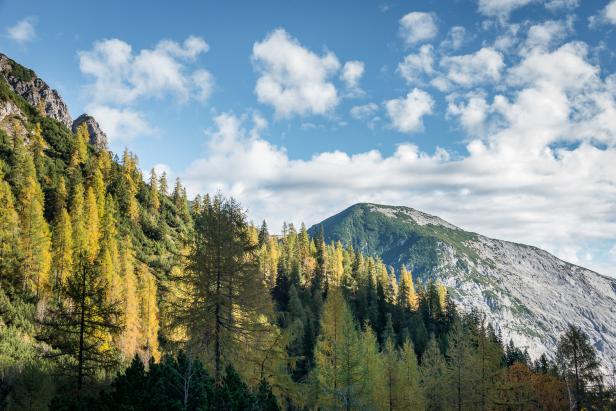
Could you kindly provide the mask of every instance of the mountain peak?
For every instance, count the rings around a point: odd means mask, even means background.
[[[490,238],[462,230],[440,218],[409,207],[384,205],[371,203],[358,203],[310,228],[309,232],[315,236],[322,225],[326,242],[338,241],[366,254],[381,258],[384,263],[398,269],[403,266],[410,270],[416,280],[424,281],[437,280],[447,287],[453,300],[462,310],[484,313],[507,342],[511,339],[519,346],[527,348],[532,357],[537,357],[544,352],[554,352],[559,335],[564,332],[569,322],[580,325],[590,337],[605,367],[616,361],[616,331],[612,328],[616,320],[616,280],[602,276],[592,271],[565,262],[539,248]]]

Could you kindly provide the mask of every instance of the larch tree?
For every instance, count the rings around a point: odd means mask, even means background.
[[[421,358],[420,371],[420,382],[425,394],[426,402],[426,409],[431,411],[441,410],[445,409],[445,399],[447,384],[445,381],[447,374],[447,365],[435,339],[432,337],[429,341],[427,346]]]
[[[399,355],[400,360],[397,365],[398,383],[397,391],[398,405],[400,410],[416,410],[425,409],[425,403],[424,394],[420,385],[420,375],[415,351],[411,340],[406,338],[400,350]]]
[[[0,250],[0,287],[4,288],[8,284],[15,286],[16,272],[18,271],[20,258],[20,223],[18,214],[15,208],[13,195],[9,184],[4,179],[2,168],[2,164],[0,161],[0,217]]]
[[[194,236],[186,270],[177,279],[178,296],[173,308],[172,324],[184,329],[187,336],[189,352],[200,355],[212,366],[216,380],[223,377],[224,364],[240,360],[247,347],[252,347],[262,334],[272,331],[262,317],[270,313],[272,304],[263,276],[260,272],[256,255],[257,244],[251,241],[245,213],[234,199],[225,199],[219,193],[202,213],[195,217]]]
[[[398,289],[398,304],[401,308],[409,310],[416,311],[418,307],[418,301],[417,296],[413,282],[411,274],[406,268],[407,267],[403,265],[400,272],[400,281]]]
[[[84,164],[88,159],[88,145],[90,138],[87,126],[84,122],[77,129],[75,137],[76,139],[75,151],[76,157],[78,164]]]
[[[149,186],[149,190],[151,205],[154,210],[158,211],[160,207],[160,203],[158,182],[158,178],[156,172],[156,171],[153,167],[150,172]]]
[[[31,290],[39,296],[48,285],[51,262],[51,237],[49,227],[44,216],[44,196],[41,188],[37,180],[33,162],[31,157],[24,158],[25,174],[22,188],[18,193],[18,208],[21,224],[21,249],[23,253],[21,268],[21,273],[23,281],[23,288]]]
[[[138,289],[139,312],[141,320],[141,336],[142,334],[141,349],[145,359],[149,360],[152,357],[156,359],[160,357],[158,341],[159,321],[159,317],[157,301],[157,284],[154,277],[145,263],[140,263],[137,271]]]
[[[75,378],[75,389],[79,397],[86,380],[93,377],[101,370],[114,370],[118,363],[119,357],[112,343],[111,336],[121,330],[121,315],[118,302],[108,302],[108,284],[94,264],[89,262],[84,252],[76,258],[75,268],[63,286],[58,303],[51,305],[45,317],[39,320],[43,326],[41,338],[56,348],[58,352],[51,352],[50,356],[61,356],[66,360],[61,362],[65,375]]]
[[[476,370],[475,358],[470,336],[468,331],[463,326],[460,321],[456,321],[451,330],[448,337],[449,346],[447,351],[448,363],[448,371],[446,379],[449,387],[447,398],[450,407],[457,410],[468,409],[477,409],[479,402],[479,398],[478,386],[479,380]]]
[[[98,255],[100,249],[100,245],[99,241],[100,237],[100,232],[99,215],[97,199],[93,189],[90,185],[86,191],[85,202],[84,216],[86,220],[86,256],[90,262],[94,261]]]
[[[385,401],[385,377],[383,363],[383,359],[379,351],[378,341],[374,332],[368,323],[361,335],[361,347],[362,345],[361,357],[364,367],[363,371],[364,375],[363,379],[363,399],[361,407],[366,410],[379,410],[384,409]]]
[[[141,327],[143,319],[140,313],[140,302],[138,299],[138,282],[135,274],[134,261],[134,254],[129,236],[122,239],[119,263],[119,269],[122,287],[122,291],[123,313],[122,330],[119,336],[119,346],[123,356],[124,360],[131,360],[138,351],[141,338]],[[142,355],[141,359],[145,364],[147,359]]]
[[[361,343],[356,325],[349,308],[342,294],[338,288],[331,288],[323,306],[321,321],[321,331],[315,347],[315,372],[320,390],[318,396],[320,405],[328,409],[356,409],[361,402],[363,383],[363,368],[361,354]]]
[[[58,215],[53,229],[52,244],[52,289],[57,297],[61,286],[63,285],[73,269],[73,243],[71,219],[65,208],[62,208]]]
[[[560,338],[557,349],[557,361],[562,372],[565,377],[575,410],[579,411],[584,408],[592,408],[592,395],[602,388],[602,377],[600,371],[600,365],[594,348],[591,344],[587,335],[581,328],[569,323],[568,329]]]

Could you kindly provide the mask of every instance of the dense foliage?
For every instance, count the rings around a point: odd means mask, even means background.
[[[398,271],[339,242],[326,242],[321,232],[285,224],[281,236],[271,236],[265,222],[258,228],[247,222],[244,210],[233,200],[220,195],[199,197],[189,202],[179,179],[170,191],[166,176],[152,172],[144,179],[135,156],[125,150],[121,159],[91,146],[85,125],[74,134],[58,123],[29,108],[0,132],[0,407],[9,409],[242,410],[312,409],[411,410],[549,410],[613,407],[610,389],[602,381],[594,349],[580,329],[574,326],[561,338],[558,354],[532,362],[525,352],[504,341],[480,313],[459,313],[442,285],[426,279],[418,282],[403,263]],[[2,97],[23,106],[24,102],[3,86]]]

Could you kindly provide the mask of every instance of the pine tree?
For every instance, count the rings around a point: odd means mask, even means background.
[[[448,374],[446,378],[449,386],[449,391],[447,396],[450,408],[459,410],[466,409],[476,409],[479,403],[478,382],[478,377],[476,372],[470,336],[458,320],[453,326],[449,334],[448,339],[449,345],[447,353],[449,361]]]
[[[401,409],[400,399],[398,395],[400,389],[401,381],[399,380],[401,376],[398,369],[400,360],[398,352],[395,348],[393,338],[388,338],[384,341],[382,354],[384,359],[385,390],[386,398],[386,407],[383,408],[390,411]]]

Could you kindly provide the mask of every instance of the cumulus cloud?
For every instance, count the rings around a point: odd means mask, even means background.
[[[350,115],[355,119],[361,121],[365,121],[370,129],[373,129],[378,121],[380,121],[380,118],[377,114],[379,110],[379,106],[375,103],[367,103],[369,104],[360,105],[352,107],[350,111]]]
[[[31,17],[26,17],[18,22],[13,26],[7,28],[6,33],[7,37],[16,42],[20,44],[24,44],[32,41],[36,36],[35,24],[36,22],[35,18]]]
[[[561,43],[573,30],[573,23],[571,19],[564,21],[549,20],[533,25],[529,28],[526,41],[524,45],[525,50],[532,49],[538,47],[548,49]]]
[[[154,135],[156,131],[152,126],[150,126],[143,113],[129,108],[115,108],[110,106],[93,104],[86,107],[86,111],[95,118],[112,143],[119,141],[126,142],[140,136]]]
[[[87,87],[89,94],[94,102],[101,104],[130,104],[141,98],[160,98],[169,95],[184,103],[191,98],[206,100],[211,93],[213,81],[210,73],[203,69],[190,71],[186,63],[190,63],[199,55],[208,51],[208,45],[202,38],[190,36],[182,44],[168,40],[161,41],[153,49],[144,49],[134,53],[131,45],[119,39],[108,39],[95,42],[91,50],[78,52],[81,72],[93,80]]]
[[[350,61],[345,63],[342,69],[341,78],[345,83],[348,91],[351,96],[358,96],[363,94],[363,90],[359,87],[359,82],[364,72],[365,66],[363,62],[359,61]]]
[[[507,19],[510,13],[515,10],[525,6],[537,0],[478,0],[478,8],[479,12],[486,16],[491,17],[495,17],[503,19]]]
[[[423,130],[423,117],[432,113],[434,106],[434,101],[429,94],[422,90],[415,88],[404,97],[396,99],[388,100],[384,102],[387,114],[391,121],[391,126],[400,132],[409,133]]]
[[[616,24],[616,0],[611,0],[602,11],[602,16],[604,20],[605,21],[612,24]]]
[[[266,217],[272,228],[291,218],[312,224],[356,202],[364,201],[411,206],[440,216],[461,227],[491,236],[540,246],[563,257],[602,270],[607,265],[586,249],[583,244],[599,241],[613,242],[616,237],[616,179],[612,170],[616,159],[616,77],[601,78],[600,70],[588,58],[588,47],[581,43],[568,43],[554,50],[537,48],[522,57],[512,68],[501,73],[501,82],[508,92],[489,98],[482,92],[470,91],[448,97],[448,116],[459,123],[468,136],[464,153],[452,153],[439,148],[428,154],[409,142],[401,144],[389,155],[373,150],[351,155],[340,151],[319,152],[307,159],[291,158],[284,148],[269,143],[263,136],[267,129],[249,116],[222,114],[216,118],[215,127],[207,133],[207,152],[182,173],[191,193],[222,190],[242,201],[257,222]],[[385,110],[399,120],[398,129],[416,130],[421,128],[421,117],[433,110],[433,98],[417,88],[404,97],[385,104]],[[351,109],[352,117],[366,120],[377,115],[379,107],[373,103]]]
[[[435,70],[433,69],[434,63],[434,50],[432,45],[422,45],[420,48],[418,53],[407,55],[397,68],[398,73],[405,79],[407,83],[419,83],[424,75],[431,76]]]
[[[402,17],[399,22],[399,33],[406,45],[412,45],[432,39],[437,35],[438,31],[436,20],[433,14],[422,12],[411,12]]]
[[[440,66],[444,70],[444,74],[433,84],[443,90],[447,89],[452,83],[464,87],[471,87],[480,84],[497,82],[501,76],[501,72],[505,66],[503,56],[500,52],[488,47],[484,47],[476,52],[471,54],[455,56],[445,56],[440,61]]]
[[[469,93],[459,100],[456,95],[448,95],[448,107],[447,112],[449,116],[457,117],[461,125],[468,135],[472,137],[484,137],[486,130],[486,122],[491,110],[490,104],[487,101],[484,93]]]
[[[445,40],[441,43],[441,47],[454,50],[458,49],[462,46],[465,41],[466,35],[466,29],[461,26],[453,26],[449,31]]]
[[[196,58],[209,50],[208,44],[200,37],[190,36],[181,43],[170,40],[162,40],[153,48],[134,51],[131,45],[119,39],[107,39],[95,42],[90,50],[78,52],[80,70],[90,81],[85,88],[89,101],[87,111],[95,117],[112,142],[117,141],[127,141],[137,137],[155,134],[155,129],[149,125],[145,115],[136,108],[142,100],[170,98],[181,104],[191,100],[202,102],[208,101],[214,87],[214,78],[210,72],[201,68],[193,68]]]
[[[283,118],[298,115],[318,114],[323,115],[332,111],[337,105],[339,101],[338,92],[331,79],[340,69],[340,62],[332,52],[327,52],[320,56],[302,46],[297,40],[293,38],[283,29],[278,29],[271,33],[263,40],[254,44],[252,54],[253,64],[260,75],[254,88],[259,102],[273,106],[277,116]]]

